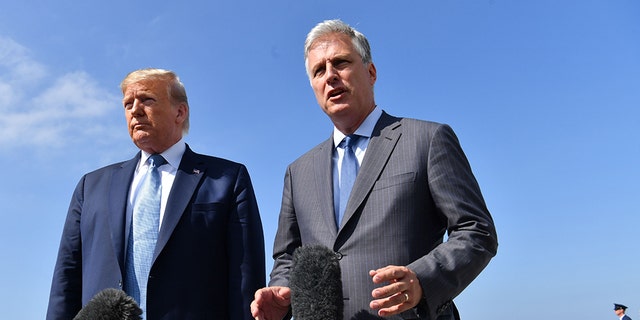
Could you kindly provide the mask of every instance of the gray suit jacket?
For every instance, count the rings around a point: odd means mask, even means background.
[[[372,291],[375,287],[367,271],[390,265],[405,265],[417,273],[425,296],[418,309],[421,319],[452,318],[456,311],[452,301],[484,268],[497,251],[497,237],[493,222],[467,160],[452,129],[446,125],[412,119],[393,117],[384,112],[374,130],[354,186],[340,228],[336,230],[334,216],[332,189],[332,162],[333,142],[331,138],[318,145],[291,164],[286,171],[282,203],[273,256],[275,261],[269,285],[287,286],[293,251],[301,245],[322,244],[342,254],[341,265],[344,300],[344,319],[377,319],[376,311],[369,308]],[[443,242],[444,232],[448,232],[448,240]]]

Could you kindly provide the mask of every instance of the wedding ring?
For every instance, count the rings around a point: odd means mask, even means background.
[[[404,293],[405,298],[405,302],[407,302],[409,299],[409,295],[406,293]]]

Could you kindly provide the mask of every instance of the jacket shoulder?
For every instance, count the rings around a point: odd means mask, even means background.
[[[190,153],[188,161],[195,163],[203,163],[210,167],[219,168],[247,168],[243,163],[238,162],[228,159],[220,157],[209,155],[192,152]],[[186,153],[183,159],[183,163],[186,159]]]
[[[303,154],[291,163],[288,167],[294,167],[302,165],[308,163],[314,159],[319,154],[326,153],[325,155],[331,156],[331,149],[333,146],[333,144],[330,138],[318,144]]]

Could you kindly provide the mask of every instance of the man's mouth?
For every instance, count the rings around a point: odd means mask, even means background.
[[[132,126],[133,129],[138,129],[138,130],[145,127],[146,126],[148,125],[145,123],[137,123]]]
[[[343,88],[337,88],[328,92],[328,99],[332,99],[336,98],[340,96],[347,91]]]

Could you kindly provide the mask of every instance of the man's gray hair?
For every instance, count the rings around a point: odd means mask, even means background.
[[[325,35],[333,33],[339,33],[344,34],[350,37],[354,47],[361,57],[364,64],[372,63],[371,51],[369,43],[366,37],[361,33],[339,19],[335,19],[333,20],[326,20],[316,25],[308,34],[305,41],[304,48],[305,67],[307,71],[308,76],[311,77],[308,64],[308,54],[312,46],[317,39]]]

